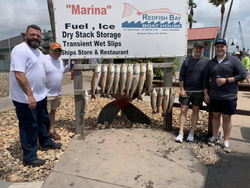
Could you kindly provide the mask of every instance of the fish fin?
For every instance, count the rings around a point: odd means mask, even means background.
[[[159,113],[159,109],[157,109],[156,113]]]
[[[150,96],[150,92],[146,92],[145,96],[146,94],[146,96]]]

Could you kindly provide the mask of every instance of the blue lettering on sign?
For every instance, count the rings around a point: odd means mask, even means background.
[[[182,24],[179,22],[176,23],[172,22],[168,23],[168,22],[163,23],[159,22],[147,22],[141,23],[140,21],[135,23],[134,21],[133,21],[129,23],[127,22],[129,21],[124,21],[126,22],[122,23],[122,28],[178,28],[178,29],[182,28]]]

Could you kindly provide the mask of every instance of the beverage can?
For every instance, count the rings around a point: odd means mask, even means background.
[[[217,84],[218,87],[222,85],[221,84]],[[217,78],[222,78],[219,76],[217,76]]]
[[[218,139],[221,140],[222,138],[222,131],[219,131]]]

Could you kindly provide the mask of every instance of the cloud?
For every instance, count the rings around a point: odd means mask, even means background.
[[[39,26],[43,29],[50,30],[50,25],[47,5],[47,1],[43,0],[24,0],[20,1],[14,0],[1,0],[0,3],[0,7],[2,7],[0,13],[0,40],[3,40],[7,38],[9,32],[9,37],[13,37],[19,35],[20,35],[21,32],[25,32],[27,26],[31,24],[35,24]]]

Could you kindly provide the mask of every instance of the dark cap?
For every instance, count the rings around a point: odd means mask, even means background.
[[[226,41],[223,39],[218,39],[215,43],[214,45],[218,45],[216,44],[221,43],[225,45],[226,46],[227,46]]]
[[[196,42],[193,47],[193,48],[198,47],[202,47],[203,49],[203,42]]]
[[[242,55],[246,55],[246,52],[242,52]]]

